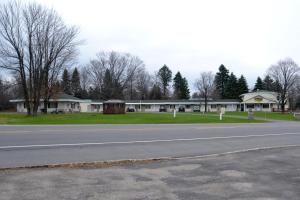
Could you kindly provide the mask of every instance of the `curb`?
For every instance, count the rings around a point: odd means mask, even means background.
[[[16,167],[0,168],[0,171],[11,170],[32,169],[52,169],[56,168],[75,169],[84,169],[103,168],[107,168],[115,166],[122,166],[134,164],[146,164],[154,162],[158,162],[170,160],[174,160],[176,159],[165,157],[161,158],[157,158],[143,159],[137,159],[117,160],[98,161],[88,162],[80,162],[68,163],[52,164],[40,165],[26,166]]]

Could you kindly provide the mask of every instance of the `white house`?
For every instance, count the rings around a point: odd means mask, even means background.
[[[279,94],[275,92],[260,90],[262,91],[257,91],[243,94],[240,96],[242,100],[241,105],[241,111],[249,111],[250,109],[254,111],[269,111],[267,112],[278,111],[279,109]],[[288,102],[285,109],[288,109],[289,107]]]
[[[278,94],[274,92],[266,91],[255,91],[257,92],[252,92],[241,95],[242,102],[238,99],[212,99],[208,100],[207,108],[208,112],[219,112],[223,107],[227,112],[236,111],[248,111],[251,109],[254,111],[277,111],[279,107]],[[203,112],[205,109],[205,105],[203,99],[193,99],[191,100],[129,100],[125,101],[126,106],[126,110],[130,111],[128,110],[139,112],[170,112],[175,109],[178,111],[184,108],[185,112]],[[95,101],[87,99],[81,99],[62,93],[55,96],[58,96],[49,100],[48,107],[48,112],[103,112],[103,101]],[[23,99],[16,99],[10,101],[17,104],[17,112],[27,112],[26,106]],[[43,111],[44,105],[43,101],[42,99],[39,108],[39,112]],[[287,103],[286,108],[287,110],[289,107]]]
[[[56,97],[49,99],[49,104],[48,102],[47,108],[48,112],[82,112],[81,108],[81,104],[83,104],[90,101],[91,100],[85,100],[74,97],[63,93],[60,93],[56,95]],[[16,103],[17,111],[18,112],[27,112],[26,104],[25,103],[24,99],[13,99],[15,100],[10,100],[10,102]],[[43,99],[40,99],[40,104],[38,108],[38,112],[42,112],[44,108],[44,104]]]
[[[205,105],[203,100],[143,100],[139,101],[126,101],[126,109],[131,108],[135,109],[136,111],[147,112],[155,112],[164,111],[169,112],[174,110],[175,108],[178,112],[180,108],[184,108],[185,111],[188,112],[200,111],[201,112],[205,110]],[[224,99],[222,100],[210,100],[209,99],[207,108],[209,112],[216,112],[220,111],[222,107],[226,109],[226,111],[238,111],[240,106],[240,101],[235,99],[230,99],[226,100]]]

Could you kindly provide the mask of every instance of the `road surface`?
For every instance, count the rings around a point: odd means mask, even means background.
[[[31,166],[50,164],[78,162],[86,162],[107,160],[140,159],[167,157],[189,157],[243,150],[257,148],[296,145],[300,145],[300,123],[294,122],[268,122],[270,123],[248,124],[202,124],[180,125],[36,125],[14,126],[6,125],[0,126],[0,168]]]
[[[181,159],[158,162],[152,162],[144,164],[125,165],[111,168],[73,169],[58,168],[50,169],[21,169],[0,170],[0,200],[48,199],[55,200],[85,199],[92,200],[113,200],[120,199],[125,200],[152,199],[175,200],[193,200],[197,199],[212,200],[228,199],[233,200],[299,200],[300,192],[300,176],[299,172],[300,160],[300,147],[291,147],[285,148],[253,151],[201,158],[193,159]]]

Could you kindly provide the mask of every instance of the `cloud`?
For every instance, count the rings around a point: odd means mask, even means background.
[[[58,11],[68,24],[77,25],[81,28],[80,37],[87,42],[81,47],[80,64],[87,63],[98,51],[113,50],[132,53],[144,60],[150,72],[154,71],[166,63],[174,72],[181,71],[183,75],[188,77],[191,87],[195,78],[203,71],[215,71],[222,63],[237,75],[244,74],[251,85],[255,80],[257,76],[263,76],[267,68],[278,60],[287,57],[292,57],[296,62],[300,60],[298,53],[300,49],[299,38],[300,29],[299,24],[300,14],[297,9],[300,5],[300,1],[292,0],[243,0],[209,0],[154,0],[150,1],[142,0],[112,0],[108,1],[90,0],[83,1],[61,0],[35,0],[38,2],[52,7]]]

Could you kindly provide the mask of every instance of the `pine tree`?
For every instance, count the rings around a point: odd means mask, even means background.
[[[165,65],[161,68],[160,69],[158,73],[158,77],[160,80],[162,85],[163,93],[163,98],[168,98],[168,87],[170,83],[172,80],[172,71]]]
[[[70,95],[72,94],[71,89],[71,85],[69,73],[67,69],[66,68],[63,72],[61,85],[63,92]]]
[[[190,97],[190,92],[188,87],[188,83],[186,78],[183,78],[180,72],[177,72],[173,80],[174,96],[175,99],[189,99]]]
[[[255,84],[253,91],[262,90],[264,89],[263,84],[263,82],[261,78],[259,77],[258,77]]]
[[[215,85],[220,97],[220,98],[225,99],[223,98],[227,98],[226,95],[226,91],[225,93],[226,87],[227,82],[228,84],[229,76],[229,70],[227,70],[225,66],[222,64],[219,68],[219,72],[216,73],[215,80]]]
[[[232,99],[236,99],[239,98],[239,88],[236,76],[232,73],[231,73],[228,79],[228,81],[226,85],[225,92],[226,99],[227,98]]]
[[[237,85],[238,83],[238,95],[245,94],[243,93],[248,93],[248,91],[249,91],[247,82],[244,76],[242,74],[241,76],[238,80]]]
[[[81,88],[80,93],[80,97],[78,98],[86,99],[90,98],[89,97],[88,91],[85,89]]]
[[[162,95],[161,88],[156,84],[154,84],[150,92],[149,97],[150,99],[155,100],[160,100],[162,99]]]
[[[174,79],[173,80],[174,97],[176,99],[180,99],[181,97],[181,91],[182,77],[180,72],[177,72],[175,75]]]
[[[72,74],[71,83],[71,89],[73,96],[78,97],[80,98],[81,96],[80,91],[81,93],[80,77],[79,73],[77,69],[78,68],[75,68]]]
[[[274,91],[275,87],[274,89],[274,80],[268,75],[266,76],[265,77],[263,81],[263,90],[272,91]]]
[[[92,88],[94,87],[89,87],[88,94],[88,98],[94,100],[98,100],[102,99],[101,93],[101,89],[98,87]]]
[[[184,78],[182,79],[181,90],[181,99],[189,99],[190,97],[190,91],[188,86],[188,82],[186,78]]]

